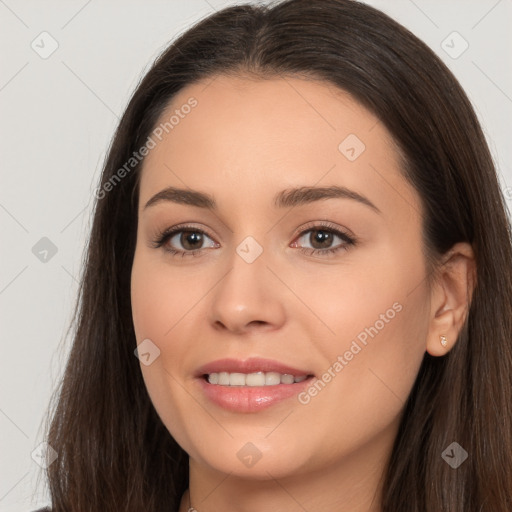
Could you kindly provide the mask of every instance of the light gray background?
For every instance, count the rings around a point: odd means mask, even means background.
[[[222,7],[242,2],[211,0],[124,1],[75,0],[68,2],[0,0],[0,45],[4,49],[0,73],[1,155],[0,219],[2,230],[0,289],[1,326],[0,417],[0,511],[27,512],[48,502],[41,469],[30,455],[43,439],[42,422],[50,396],[63,368],[70,343],[65,338],[77,290],[82,254],[90,225],[91,201],[110,139],[129,98],[140,77],[169,41],[197,20]],[[451,68],[467,92],[483,124],[510,208],[512,201],[511,131],[512,95],[511,53],[512,0],[396,0],[374,0],[366,2],[383,10],[424,40]],[[31,250],[42,237],[47,237],[57,246],[57,254],[42,263]],[[44,60],[30,45],[38,45],[41,51],[50,49],[51,38],[39,35],[46,30],[59,45],[56,51]],[[456,30],[470,46],[457,59],[449,56],[440,44],[450,45],[452,54],[461,50],[462,39],[449,35]]]

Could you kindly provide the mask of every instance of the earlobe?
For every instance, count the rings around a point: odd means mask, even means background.
[[[467,243],[458,243],[453,246],[447,254],[438,272],[438,277],[433,287],[431,301],[431,316],[426,343],[426,350],[430,355],[438,357],[447,354],[454,346],[467,318],[476,281],[476,269],[474,255],[471,245]]]

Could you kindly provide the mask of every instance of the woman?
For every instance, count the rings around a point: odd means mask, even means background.
[[[47,469],[53,511],[284,510],[505,512],[512,509],[512,248],[510,227],[493,163],[475,113],[456,79],[428,47],[400,25],[372,7],[348,0],[288,0],[269,7],[247,5],[227,8],[203,20],[170,45],[139,84],[121,120],[104,166],[77,310],[76,335],[46,439],[59,456]]]

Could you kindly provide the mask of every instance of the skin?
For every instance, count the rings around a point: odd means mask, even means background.
[[[199,512],[224,511],[254,512],[263,510],[300,511],[338,510],[355,512],[380,511],[381,479],[397,432],[400,416],[426,351],[435,356],[445,355],[453,346],[465,318],[474,280],[474,256],[468,244],[458,244],[446,255],[440,279],[429,289],[421,238],[422,207],[419,195],[400,174],[398,152],[382,123],[346,93],[326,83],[290,77],[261,80],[221,76],[183,88],[161,118],[165,120],[192,96],[199,102],[147,155],[141,175],[137,243],[132,272],[132,309],[137,343],[148,338],[160,349],[160,357],[141,369],[151,400],[170,433],[190,456],[190,502]],[[193,376],[199,366],[223,357],[243,359],[255,356],[278,360],[321,377],[366,327],[373,326],[397,302],[401,308],[307,405],[293,397],[256,413],[229,412],[205,398]],[[348,198],[332,198],[284,209],[273,207],[273,195],[289,187],[342,185],[367,197],[381,212]],[[200,256],[176,257],[150,244],[162,230],[184,223],[206,231]],[[150,197],[170,185],[210,193],[218,203],[218,211],[164,201],[143,209]],[[325,220],[357,238],[356,244],[333,254],[303,254],[299,248],[333,248],[346,243],[335,235],[330,243],[318,244],[318,231],[305,231]],[[337,147],[350,134],[356,134],[367,148],[352,162]],[[236,253],[237,246],[250,235],[264,250],[250,265]],[[249,441],[262,453],[257,464],[247,468],[236,454]],[[166,245],[184,251],[183,239],[175,235]],[[179,512],[188,510],[189,492],[184,494]],[[446,348],[440,344],[441,333],[449,340]]]

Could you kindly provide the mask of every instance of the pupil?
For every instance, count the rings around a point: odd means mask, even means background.
[[[324,242],[324,246],[326,241],[329,242],[332,235],[331,233],[322,230],[318,230],[316,231],[317,235],[315,238],[314,236],[315,242],[318,241],[321,243]],[[327,247],[329,244],[327,243]]]
[[[188,231],[189,232],[183,232],[181,241],[183,245],[183,247],[191,249],[195,249],[197,245],[198,242],[200,247],[202,240],[202,236],[200,233]],[[194,243],[196,243],[196,246],[194,246]],[[192,245],[191,247],[189,246]]]

